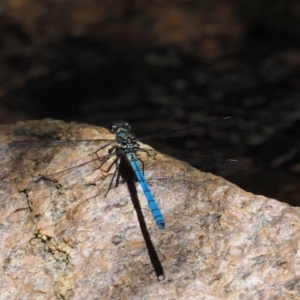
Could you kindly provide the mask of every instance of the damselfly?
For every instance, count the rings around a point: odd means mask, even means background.
[[[55,140],[43,142],[39,141],[15,141],[10,143],[10,147],[63,147],[75,145],[78,143],[101,143],[105,141],[106,143],[95,151],[97,159],[100,163],[99,168],[112,157],[115,157],[114,163],[116,166],[110,185],[107,192],[111,189],[115,178],[117,177],[116,186],[118,183],[120,163],[122,159],[126,159],[130,164],[142,188],[153,216],[159,229],[166,229],[166,222],[156,201],[153,196],[139,163],[141,161],[137,155],[139,151],[143,151],[149,154],[147,150],[142,148],[138,141],[140,141],[152,138],[166,138],[199,134],[214,130],[221,129],[236,125],[243,121],[242,119],[234,117],[226,117],[228,118],[219,119],[178,129],[156,133],[144,136],[138,139],[131,133],[131,129],[128,123],[123,121],[114,123],[111,128],[111,133],[115,134],[115,139],[110,140],[104,139],[72,141],[65,141]],[[188,161],[195,165],[209,165],[213,167],[222,167],[239,170],[247,168],[245,165],[235,160],[230,159],[195,157],[189,157]],[[106,148],[111,146],[109,152],[106,156],[98,156],[98,151]],[[87,164],[85,163],[71,168],[73,170]],[[51,178],[50,174],[48,177]]]

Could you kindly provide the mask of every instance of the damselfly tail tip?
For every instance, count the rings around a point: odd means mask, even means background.
[[[167,227],[165,223],[166,222],[160,221],[162,222],[158,222],[157,225],[159,229],[166,229]]]

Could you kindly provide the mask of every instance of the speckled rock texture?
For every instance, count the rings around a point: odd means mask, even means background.
[[[0,127],[1,149],[0,248],[0,300],[17,299],[70,299],[74,300],[113,299],[300,299],[300,253],[300,209],[272,199],[248,193],[219,177],[199,171],[187,164],[153,151],[149,157],[145,152],[140,155],[144,162],[146,177],[166,219],[167,229],[159,231],[152,217],[141,189],[136,183],[130,184],[130,180],[121,180],[118,186],[107,192],[115,167],[109,168],[112,159],[99,168],[99,158],[109,152],[107,148],[97,151],[98,157],[93,153],[106,142],[81,143],[74,145],[61,143],[59,147],[45,147],[50,145],[49,138],[62,140],[111,139],[112,135],[105,129],[84,124],[48,120],[33,121]],[[16,140],[42,140],[30,147],[16,147],[9,143]]]

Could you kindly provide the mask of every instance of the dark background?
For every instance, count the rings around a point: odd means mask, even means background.
[[[245,119],[240,126],[197,137],[148,142],[159,150],[175,150],[182,153],[236,158],[248,165],[248,171],[214,171],[248,191],[274,198],[297,206],[300,202],[300,151],[299,142],[300,108],[300,1],[269,1],[265,0],[243,1],[130,1],[126,0],[52,1],[13,0],[0,4],[0,120],[2,124],[13,123],[19,120],[50,118],[90,123],[108,127],[112,120],[124,119],[130,122],[137,136],[161,130],[170,129],[227,116],[236,116]]]

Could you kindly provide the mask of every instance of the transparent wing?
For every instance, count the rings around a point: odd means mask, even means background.
[[[31,140],[13,141],[9,143],[9,147],[14,148],[22,149],[33,148],[41,148],[62,147],[70,147],[77,146],[82,144],[93,145],[99,145],[103,142],[108,142],[100,148],[104,148],[106,147],[114,142],[114,140],[107,139],[85,140],[53,140],[43,139],[41,140]]]
[[[239,170],[243,170],[248,168],[245,164],[234,159],[230,159],[217,157],[213,157],[193,156],[187,155],[170,152],[164,152],[161,154],[165,154],[187,162],[191,164],[200,168],[205,168],[210,169],[214,168],[218,169]],[[150,156],[158,152],[155,150],[149,150],[145,151],[145,149],[141,149],[141,150],[147,152]]]
[[[103,157],[99,157],[93,158],[89,157],[87,161],[84,162],[73,167],[68,168],[51,174],[45,174],[41,176],[45,178],[52,181],[61,183],[67,181],[70,183],[79,178],[83,178],[89,175],[94,171],[101,167],[102,163],[107,159],[107,156],[101,156]]]
[[[193,135],[204,134],[210,131],[214,130],[218,130],[233,126],[243,122],[243,119],[235,117],[226,117],[226,118],[214,120],[199,124],[192,125],[178,129],[167,131],[152,134],[140,137],[139,140],[143,140],[153,138],[166,138]]]
[[[192,165],[194,165],[200,168],[215,168],[220,169],[237,170],[241,170],[248,169],[246,165],[236,160],[232,159],[221,158],[213,157],[187,156],[189,155],[176,155],[177,158],[182,159],[186,161]]]
[[[63,211],[69,207],[80,205],[101,195],[104,197],[106,194],[107,188],[111,180],[111,174],[102,170],[101,165],[104,167],[103,162],[110,165],[115,162],[107,162],[107,155],[102,157],[87,157],[86,161],[73,167],[68,168],[54,173],[49,174],[45,173],[28,184],[26,191],[32,209],[36,215],[43,214],[47,215],[46,210],[55,209],[53,210]],[[106,181],[105,177],[109,177]]]
[[[84,206],[88,205],[89,201],[97,201],[100,196],[101,200],[106,195],[107,187],[111,179],[110,174],[103,171],[99,168],[102,163],[106,161],[107,156],[101,157],[88,157],[86,161],[73,167],[50,174],[44,174],[29,183],[26,188],[26,192],[29,204],[33,213],[37,216],[41,216],[41,223],[45,222],[49,222],[52,224],[55,220],[52,218],[58,218],[58,219],[68,211],[74,213],[80,213]],[[105,207],[105,200],[98,205]],[[48,220],[50,214],[51,218]]]

